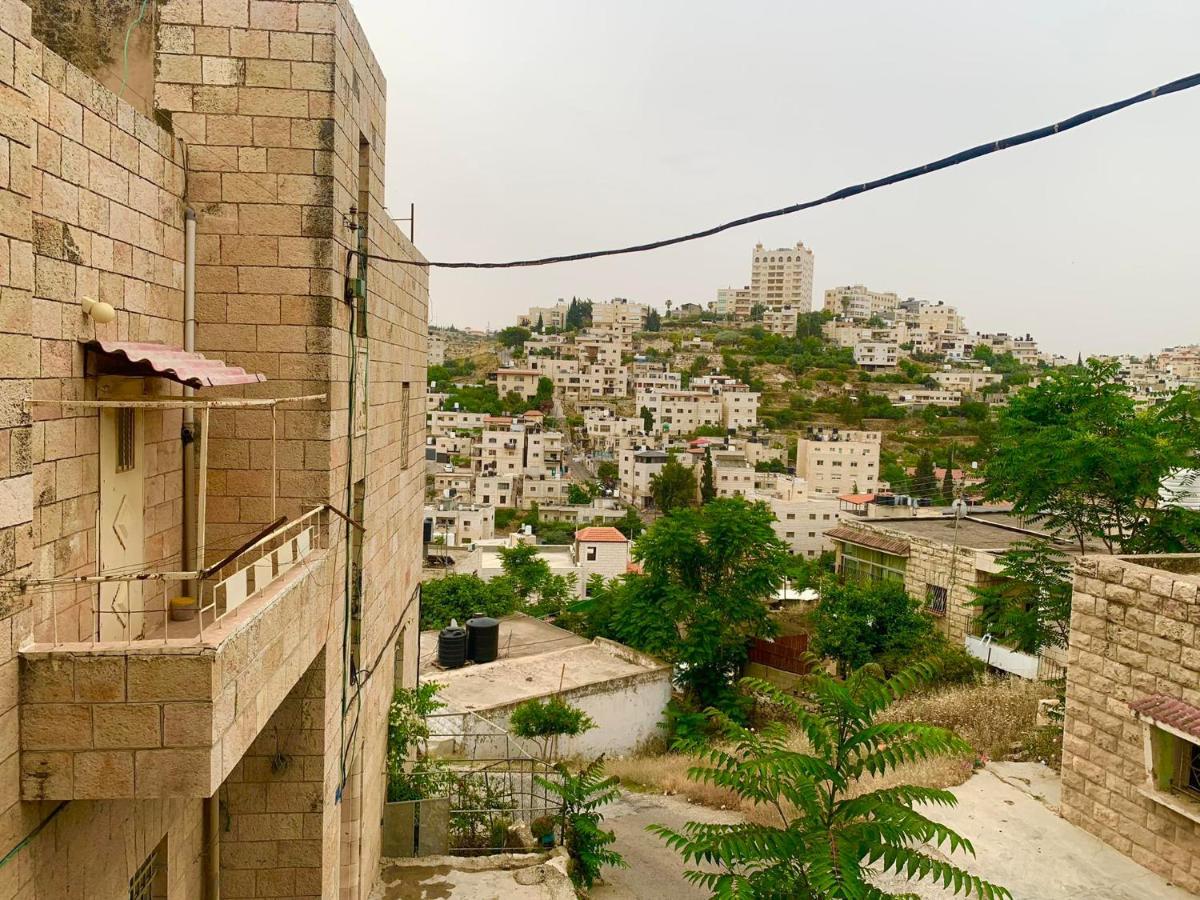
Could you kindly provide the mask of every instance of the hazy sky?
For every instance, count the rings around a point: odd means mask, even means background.
[[[417,204],[417,244],[430,259],[507,259],[613,246],[668,236],[812,197],[991,139],[1030,129],[1199,70],[1200,2],[1078,0],[783,2],[648,0],[353,0],[390,84],[387,199],[394,216]],[[973,330],[1030,331],[1054,352],[1143,352],[1200,339],[1200,176],[1200,88],[1136,107],[1071,133],[822,209],[739,229],[705,241],[636,256],[523,270],[464,273],[434,270],[431,286],[433,323],[500,327],[529,306],[573,295],[662,303],[713,300],[718,287],[746,283],[754,242],[780,247],[801,239],[815,251],[815,295],[846,282],[956,304]]]

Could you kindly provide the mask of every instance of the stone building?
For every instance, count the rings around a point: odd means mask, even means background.
[[[1040,655],[1025,654],[987,639],[976,625],[977,609],[971,605],[976,596],[973,589],[983,587],[1003,577],[1003,566],[996,557],[1014,544],[1036,540],[1050,541],[1059,551],[1074,555],[1079,548],[1050,534],[1033,523],[1010,514],[982,512],[958,517],[951,515],[865,520],[843,517],[841,524],[825,533],[834,546],[837,570],[843,577],[866,582],[894,581],[903,585],[910,596],[919,600],[947,638],[998,669],[1029,678],[1060,677],[1067,654],[1058,648],[1045,648]]]
[[[1072,612],[1062,767],[1062,816],[1185,890],[1200,894],[1200,651],[1196,640],[1200,621],[1200,554],[1151,557],[1085,557],[1077,563]]]
[[[395,682],[415,679],[426,361],[427,278],[420,256],[383,211],[385,100],[384,80],[348,2],[207,0],[155,4],[141,88],[153,95],[154,120],[34,39],[29,5],[0,1],[0,420],[0,632],[2,839],[15,852],[0,869],[0,898],[366,897],[378,864],[388,702]]]

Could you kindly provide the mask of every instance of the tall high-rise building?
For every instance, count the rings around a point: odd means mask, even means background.
[[[787,306],[794,306],[804,310],[812,309],[814,256],[812,251],[800,241],[793,248],[765,249],[761,242],[754,247],[750,288],[753,302],[772,308]]]

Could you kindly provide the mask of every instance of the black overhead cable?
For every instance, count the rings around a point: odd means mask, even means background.
[[[427,268],[472,269],[496,269],[541,266],[604,257],[644,252],[709,237],[744,225],[787,215],[852,197],[951,167],[977,158],[1056,135],[1145,101],[1200,85],[1200,72],[1159,86],[1130,97],[1082,112],[1056,123],[1010,137],[1003,138],[960,151],[940,159],[865,183],[848,186],[820,198],[750,215],[689,234],[623,247],[520,260],[495,262],[455,261],[426,261],[367,254],[368,258],[380,262],[396,263]]]

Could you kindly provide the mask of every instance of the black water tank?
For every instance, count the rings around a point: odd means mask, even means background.
[[[437,660],[440,667],[448,669],[455,669],[463,666],[467,657],[467,630],[458,626],[450,626],[441,630],[438,637],[438,647]]]
[[[467,657],[475,663],[488,663],[496,660],[498,656],[499,630],[499,621],[493,618],[484,616],[477,616],[468,620],[466,624],[467,632]]]

